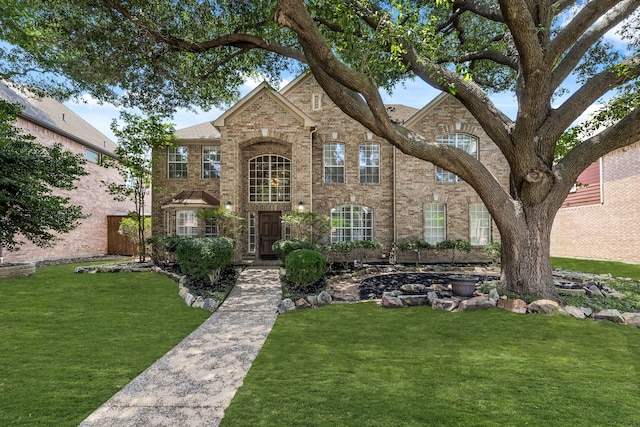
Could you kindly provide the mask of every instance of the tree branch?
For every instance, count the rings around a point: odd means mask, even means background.
[[[554,87],[558,86],[571,71],[590,47],[596,41],[612,28],[627,17],[640,6],[637,0],[595,0],[586,3],[579,13],[565,26],[551,42],[546,52],[546,64],[556,64],[569,48],[569,53],[562,61],[560,65],[562,68],[554,70]],[[604,16],[600,22],[595,22]],[[595,23],[597,24],[592,29],[591,26]]]
[[[640,76],[640,54],[636,55],[626,59],[619,64],[591,77],[588,81],[559,107],[551,112],[546,120],[545,125],[541,130],[542,133],[556,139],[573,123],[586,108],[593,104],[598,99],[612,89],[630,80]]]

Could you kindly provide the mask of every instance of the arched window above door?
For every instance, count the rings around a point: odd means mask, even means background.
[[[284,157],[276,155],[261,155],[249,160],[249,202],[291,202],[291,161]]]

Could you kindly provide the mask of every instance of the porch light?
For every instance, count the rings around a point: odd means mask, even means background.
[[[227,201],[225,206],[227,210],[231,210],[232,207],[232,203],[229,201]]]
[[[304,212],[304,204],[301,200],[298,205],[298,211],[302,212],[303,210]]]

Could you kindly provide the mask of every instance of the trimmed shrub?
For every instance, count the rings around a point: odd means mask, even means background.
[[[294,291],[305,291],[307,287],[313,284],[323,277],[326,271],[326,257],[318,251],[307,249],[299,249],[290,253],[285,260],[286,277]]]
[[[273,243],[272,248],[273,252],[276,253],[279,259],[284,262],[289,254],[294,251],[300,249],[315,249],[314,244],[310,242],[299,239],[282,239]]]
[[[179,240],[175,251],[178,263],[180,266],[182,273],[198,279],[202,279],[209,277],[212,283],[216,283],[222,270],[232,258],[234,254],[235,240],[224,237],[208,237],[206,238],[191,238]]]

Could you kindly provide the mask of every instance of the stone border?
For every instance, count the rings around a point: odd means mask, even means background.
[[[25,263],[14,263],[0,264],[0,280],[5,279],[13,278],[26,277],[31,275],[35,273],[36,269],[35,263],[31,262]]]

